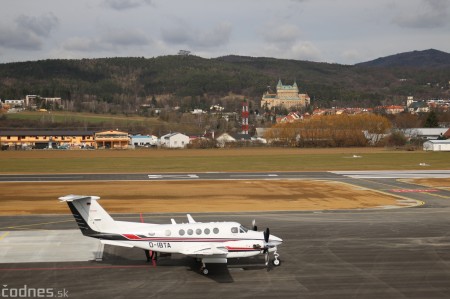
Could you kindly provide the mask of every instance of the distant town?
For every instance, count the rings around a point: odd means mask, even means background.
[[[296,81],[289,85],[285,84],[279,79],[275,90],[269,89],[263,93],[258,105],[249,110],[249,101],[242,97],[240,112],[226,111],[225,107],[217,104],[211,105],[210,110],[194,109],[188,113],[195,120],[204,115],[227,122],[234,121],[234,126],[225,126],[228,130],[215,130],[210,126],[205,126],[204,134],[189,134],[189,132],[164,132],[159,136],[142,132],[128,132],[121,130],[83,130],[51,129],[29,130],[5,128],[0,130],[1,150],[14,149],[111,149],[148,148],[182,148],[191,147],[200,148],[213,147],[287,145],[292,146],[375,146],[388,145],[385,138],[392,138],[392,132],[401,132],[404,141],[395,140],[391,145],[406,145],[413,140],[416,146],[421,145],[428,150],[435,148],[424,142],[432,140],[439,140],[439,149],[447,151],[447,140],[450,136],[450,122],[441,122],[434,120],[423,128],[415,126],[399,126],[392,117],[399,115],[409,115],[412,120],[425,115],[432,116],[438,112],[445,115],[449,113],[450,99],[415,99],[412,95],[405,98],[404,105],[391,105],[371,107],[337,107],[323,108],[313,107],[309,96],[305,90],[301,92]],[[67,109],[67,101],[59,97],[42,97],[38,95],[26,95],[24,99],[6,99],[0,101],[0,107],[4,115],[33,111],[46,114]],[[384,126],[381,131],[354,125],[350,128],[339,127],[336,117],[350,117],[354,115],[377,115],[391,120],[395,124]],[[335,139],[336,133],[314,132],[315,138],[309,137],[313,129],[303,127],[312,119],[324,118],[328,116],[336,119],[326,121],[334,123],[326,131],[336,131],[365,136],[364,141],[338,143]],[[159,108],[154,104],[143,104],[135,110],[150,109],[152,117],[161,118],[170,111],[177,111],[179,106]],[[368,124],[369,120],[363,118],[362,122]],[[374,121],[379,124],[383,122],[379,119]],[[288,130],[293,133],[279,133]],[[349,118],[350,123],[357,118]],[[158,101],[153,97],[153,103]],[[358,132],[350,133],[353,129]]]

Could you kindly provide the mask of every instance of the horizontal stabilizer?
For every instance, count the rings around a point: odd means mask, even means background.
[[[64,196],[63,197],[59,197],[59,200],[63,202],[71,202],[84,199],[98,200],[101,198],[97,196],[96,196],[76,195],[72,194]]]

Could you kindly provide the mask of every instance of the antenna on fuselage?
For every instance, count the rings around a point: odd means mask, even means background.
[[[190,214],[187,214],[188,222],[191,223],[196,223],[196,222]]]

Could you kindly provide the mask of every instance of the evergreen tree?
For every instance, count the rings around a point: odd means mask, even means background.
[[[433,111],[431,111],[428,115],[425,121],[424,126],[426,128],[435,128],[439,127],[438,122],[437,114]]]

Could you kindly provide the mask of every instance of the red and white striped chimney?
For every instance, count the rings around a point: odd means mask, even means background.
[[[242,101],[242,134],[248,134],[249,125],[248,124],[249,113],[248,108],[248,104],[247,100],[244,99],[243,103]]]

